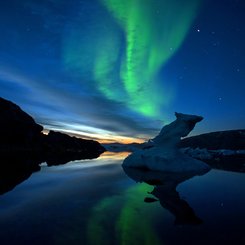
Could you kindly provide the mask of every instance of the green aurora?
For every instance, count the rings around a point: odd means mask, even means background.
[[[181,45],[197,12],[198,0],[179,1],[177,0],[163,0],[159,1],[153,0],[101,0],[105,5],[124,31],[126,44],[125,55],[121,62],[120,77],[128,96],[130,107],[147,116],[156,116],[158,113],[158,105],[162,103],[161,99],[164,99],[164,91],[157,92],[157,87],[155,83],[157,79],[156,76],[159,69],[165,65],[167,61],[171,58]],[[106,91],[112,89],[105,84],[104,90]],[[152,99],[152,94],[156,95]],[[150,100],[146,100],[146,98],[151,98]]]
[[[68,67],[80,69],[82,73],[91,73],[94,80],[96,89],[110,100],[124,103],[133,111],[145,116],[156,118],[163,114],[161,110],[169,104],[173,96],[164,81],[160,81],[158,77],[159,72],[180,47],[186,36],[197,13],[198,8],[200,4],[200,0],[186,0],[182,1],[174,0],[104,0],[100,0],[104,11],[103,18],[99,19],[96,23],[91,23],[87,36],[83,38],[83,32],[78,24],[65,39],[64,56],[64,60]]]

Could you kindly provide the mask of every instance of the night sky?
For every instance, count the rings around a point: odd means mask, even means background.
[[[94,139],[127,142],[153,137],[163,125],[175,119],[174,112],[202,115],[205,119],[196,127],[193,134],[215,131],[244,128],[245,124],[245,103],[244,99],[245,83],[245,1],[239,0],[93,0],[10,0],[0,2],[0,96],[14,102],[31,115],[46,128]]]

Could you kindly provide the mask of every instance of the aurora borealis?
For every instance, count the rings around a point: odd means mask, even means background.
[[[0,42],[0,96],[13,101],[19,105],[47,129],[53,129],[88,138],[92,138],[104,141],[119,141],[124,142],[144,140],[155,135],[162,126],[174,118],[174,111],[203,115],[205,119],[194,133],[240,128],[244,127],[245,111],[241,106],[244,102],[244,44],[245,31],[243,25],[244,19],[243,12],[245,8],[244,2],[227,0],[223,4],[219,1],[187,0],[182,1],[172,0],[157,1],[153,0],[79,0],[69,1],[61,0],[46,0],[42,1],[30,0],[20,1],[14,0],[10,2],[1,2],[0,29],[2,36]]]
[[[145,0],[147,1],[129,0],[124,1],[118,0],[101,0],[105,5],[115,18],[124,31],[125,41],[125,53],[122,58],[123,60],[120,64],[120,77],[129,102],[129,106],[140,113],[147,116],[160,116],[157,108],[161,105],[166,103],[165,90],[159,92],[156,88],[155,82],[158,70],[168,61],[180,46],[193,20],[197,10],[198,1],[193,0],[185,2],[167,0],[159,1]],[[155,97],[151,100],[144,99],[155,93]],[[105,91],[110,89],[105,83]]]
[[[82,70],[89,70],[93,76],[98,89],[105,97],[114,101],[123,102],[128,108],[145,116],[156,118],[161,116],[161,108],[169,102],[169,96],[165,94],[164,83],[159,87],[160,79],[157,77],[159,69],[172,57],[181,45],[192,23],[196,14],[199,1],[193,0],[184,2],[167,0],[155,2],[151,0],[147,0],[143,2],[136,0],[132,1],[128,0],[124,1],[118,0],[102,0],[103,5],[108,9],[109,14],[113,16],[112,24],[103,19],[97,28],[92,28],[90,35],[92,36],[89,44],[81,39],[83,32],[79,26],[71,30],[72,34],[68,38],[65,53],[65,59],[71,67],[78,67]],[[88,64],[84,57],[84,50],[90,54],[93,54],[93,61]],[[150,100],[145,100],[152,94],[156,95]],[[79,37],[78,32],[82,32]],[[118,24],[118,27],[112,26]]]

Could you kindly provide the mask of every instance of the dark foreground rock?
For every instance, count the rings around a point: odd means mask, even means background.
[[[91,140],[87,140],[74,137],[58,132],[50,131],[48,135],[42,134],[43,127],[35,122],[33,118],[22,110],[21,108],[13,103],[2,98],[0,98],[0,151],[2,153],[11,153],[16,152],[17,154],[25,152],[30,155],[32,155],[49,158],[54,158],[58,155],[68,155],[72,157],[72,155],[88,157],[96,157],[106,150],[98,142]]]
[[[0,97],[0,165],[1,169],[0,176],[0,194],[12,189],[13,187],[27,178],[35,171],[40,170],[39,163],[46,162],[49,166],[52,165],[64,164],[72,160],[91,159],[96,158],[105,151],[105,148],[95,141],[82,139],[74,137],[58,132],[50,131],[48,135],[42,134],[43,127],[35,122],[34,119],[15,104]]]
[[[186,138],[181,141],[179,145],[180,148],[184,148],[188,147],[195,148],[201,148],[199,149],[205,148],[209,150],[229,149],[230,150],[240,150],[245,149],[245,129],[240,129],[242,130],[236,130],[222,131],[203,134],[196,136]]]
[[[27,148],[32,146],[38,143],[43,127],[35,122],[33,118],[23,111],[20,107],[13,103],[2,98],[0,98],[0,136],[1,134],[0,143],[0,149],[11,149],[15,147],[23,148]]]

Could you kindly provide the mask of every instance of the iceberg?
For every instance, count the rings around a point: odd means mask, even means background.
[[[198,172],[207,171],[211,168],[207,164],[199,160],[193,158],[185,154],[178,149],[178,144],[180,143],[181,137],[185,137],[192,131],[196,124],[201,121],[204,117],[193,115],[189,115],[175,112],[176,120],[169,124],[163,127],[159,134],[154,138],[149,140],[143,149],[138,150],[133,153],[126,158],[123,163],[123,167],[142,168],[156,171],[175,172]]]

